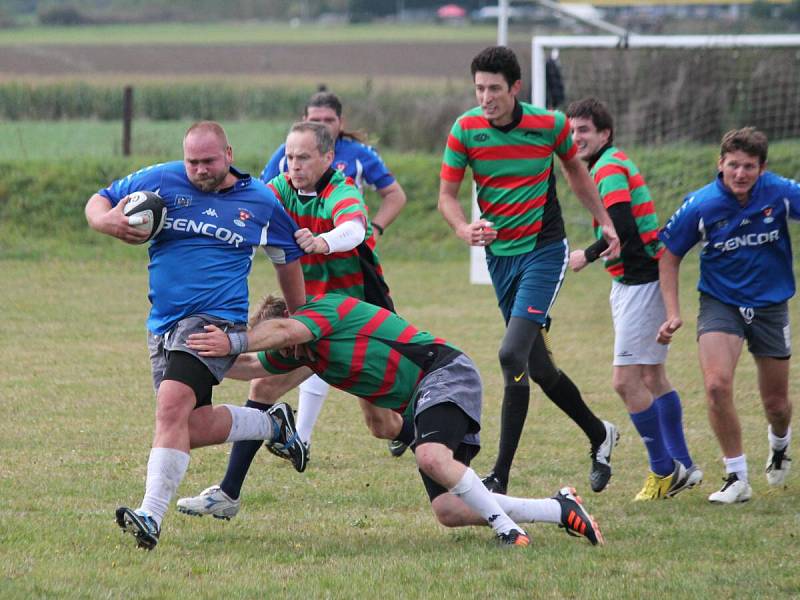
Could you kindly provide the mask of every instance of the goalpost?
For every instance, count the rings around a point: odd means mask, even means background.
[[[648,159],[667,160],[674,164],[673,179],[678,190],[683,172],[689,168],[698,168],[692,161],[691,145],[697,148],[718,144],[723,132],[752,124],[765,132],[770,140],[800,139],[800,35],[631,35],[535,36],[531,42],[532,104],[547,107],[546,64],[549,59],[558,67],[565,95],[556,107],[564,110],[569,102],[593,95],[607,104],[615,120],[615,142],[635,152],[638,163]],[[470,277],[471,283],[489,283],[483,248],[472,248]]]

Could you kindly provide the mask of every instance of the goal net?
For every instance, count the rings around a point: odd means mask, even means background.
[[[537,36],[532,39],[531,56],[532,103],[536,105],[565,110],[570,102],[593,95],[607,104],[615,120],[615,144],[625,149],[643,170],[650,186],[658,189],[671,202],[676,202],[699,181],[708,180],[711,175],[719,141],[727,130],[752,125],[765,132],[771,142],[800,137],[800,35],[658,36],[626,36]],[[562,211],[571,236],[590,232],[588,212],[562,201]],[[470,278],[473,283],[488,283],[483,249],[472,248]],[[571,194],[562,180],[559,184],[559,196],[567,198]],[[669,214],[670,205],[660,198],[663,215]],[[659,169],[648,168],[658,163]]]

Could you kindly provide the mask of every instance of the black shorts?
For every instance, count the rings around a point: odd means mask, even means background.
[[[194,391],[196,399],[195,409],[212,403],[212,389],[218,382],[207,366],[195,356],[186,352],[178,351],[166,351],[166,367],[163,380],[172,380],[180,382],[188,386]]]
[[[443,402],[426,409],[416,416],[416,438],[415,447],[431,442],[443,444],[452,450],[456,460],[468,466],[473,458],[477,455],[480,449],[479,445],[463,443],[463,439],[473,425],[472,419],[460,408],[452,402]],[[449,491],[420,470],[420,474],[429,497],[430,501]]]

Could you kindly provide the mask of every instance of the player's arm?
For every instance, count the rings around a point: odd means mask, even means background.
[[[271,375],[263,366],[258,358],[256,353],[247,353],[239,355],[230,369],[226,372],[225,377],[228,378],[247,381],[262,378]]]
[[[113,208],[110,200],[100,194],[94,193],[87,202],[85,208],[85,216],[90,227],[99,232],[117,238],[130,244],[140,244],[148,238],[148,232],[130,225],[128,217],[124,215],[123,210],[128,201],[129,197],[125,196]]]
[[[307,228],[300,229],[295,234],[295,239],[298,244],[307,254],[329,254],[339,252],[345,252],[353,249],[363,242],[366,236],[366,230],[364,222],[357,218],[345,221],[331,230],[316,236]]]
[[[305,282],[302,271],[300,260],[295,260],[285,264],[274,263],[278,283],[290,313],[294,312],[305,303]]]
[[[669,344],[674,334],[683,324],[680,314],[679,293],[679,268],[683,257],[673,253],[666,248],[659,261],[659,279],[661,292],[666,312],[666,319],[659,329],[657,341],[662,344]]]
[[[378,210],[372,221],[373,226],[381,236],[384,231],[397,217],[407,202],[407,198],[403,189],[397,181],[394,182],[384,187],[377,190],[381,198],[381,202]]]
[[[569,185],[580,201],[602,228],[602,235],[609,246],[599,255],[608,258],[615,258],[619,256],[620,244],[618,236],[613,223],[602,203],[596,186],[590,175],[582,159],[576,155],[568,159],[561,159],[562,168]]]
[[[438,204],[438,210],[456,234],[460,238],[469,245],[484,246],[489,244],[497,238],[497,231],[492,227],[492,223],[482,218],[472,223],[468,223],[458,199],[458,194],[461,182],[441,179]]]
[[[203,333],[191,334],[187,339],[187,347],[198,352],[199,356],[219,357],[263,350],[276,350],[306,343],[313,340],[313,334],[305,325],[294,319],[281,318],[283,319],[269,319],[258,323],[249,331],[227,333],[215,325],[206,325]],[[264,375],[263,371],[260,376]]]
[[[631,239],[639,235],[635,219],[631,210],[630,202],[621,202],[610,206],[607,210],[620,239],[622,248]],[[569,266],[576,273],[589,264],[597,260],[608,247],[608,242],[605,238],[601,238],[583,250],[576,250],[570,253]]]

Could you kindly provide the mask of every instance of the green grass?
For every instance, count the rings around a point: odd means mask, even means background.
[[[0,121],[0,137],[7,142],[0,146],[0,160],[57,160],[81,158],[99,158],[122,155],[122,121],[70,120],[53,122],[43,121]],[[291,120],[262,121],[248,120],[224,122],[225,127],[236,155],[262,156],[263,160],[258,167],[259,172],[273,152],[284,141]],[[156,121],[137,119],[132,126],[132,155],[177,158],[181,157],[181,142],[183,135],[194,120],[176,121]]]
[[[113,509],[120,503],[136,504],[141,497],[154,410],[143,324],[146,313],[146,249],[120,246],[111,258],[63,260],[57,249],[45,260],[0,260],[4,281],[0,294],[5,319],[0,350],[1,407],[6,417],[0,423],[0,490],[0,598],[248,598],[252,597],[417,598],[778,598],[795,596],[800,589],[797,473],[788,490],[769,493],[761,470],[766,452],[765,422],[759,404],[752,361],[743,356],[737,377],[737,397],[755,497],[747,506],[713,507],[705,499],[721,478],[720,451],[708,426],[693,337],[696,265],[694,256],[687,258],[682,283],[686,327],[672,347],[668,371],[683,396],[687,438],[695,459],[707,473],[704,485],[673,500],[649,504],[631,503],[647,471],[645,452],[610,384],[611,336],[607,300],[609,280],[598,265],[568,278],[555,309],[553,335],[558,363],[576,381],[596,413],[619,424],[623,436],[614,454],[614,475],[610,489],[597,496],[587,490],[588,444],[575,427],[536,390],[512,478],[512,494],[547,497],[563,484],[575,484],[603,526],[608,545],[596,549],[546,524],[531,525],[534,546],[518,552],[494,548],[488,528],[448,530],[435,524],[411,457],[390,458],[384,444],[368,435],[354,400],[336,391],[328,401],[316,430],[311,466],[302,476],[264,452],[258,456],[244,491],[244,510],[232,522],[191,518],[169,511],[160,546],[152,553],[140,552],[113,524]],[[491,466],[498,434],[501,381],[495,355],[503,328],[490,287],[468,285],[466,261],[392,261],[385,268],[401,314],[459,345],[476,360],[485,382],[483,450],[473,464],[480,474]],[[196,450],[179,495],[193,494],[220,479],[227,457],[227,447]],[[253,298],[275,286],[272,271],[260,257],[250,281]],[[242,403],[246,396],[246,385],[226,381],[215,393],[215,402]],[[800,384],[796,372],[791,378],[792,391]]]
[[[284,23],[230,22],[216,24],[194,23],[173,23],[94,26],[54,27],[23,27],[11,29],[0,29],[0,45],[43,44],[72,44],[89,45],[124,44],[131,45],[154,44],[197,45],[219,44],[234,45],[277,43],[284,44],[376,42],[494,42],[497,36],[496,25],[472,25],[461,27],[443,26],[432,24],[397,25],[389,24],[332,25],[328,24],[305,24],[300,28]],[[520,41],[530,39],[530,35],[520,32],[511,38]]]

